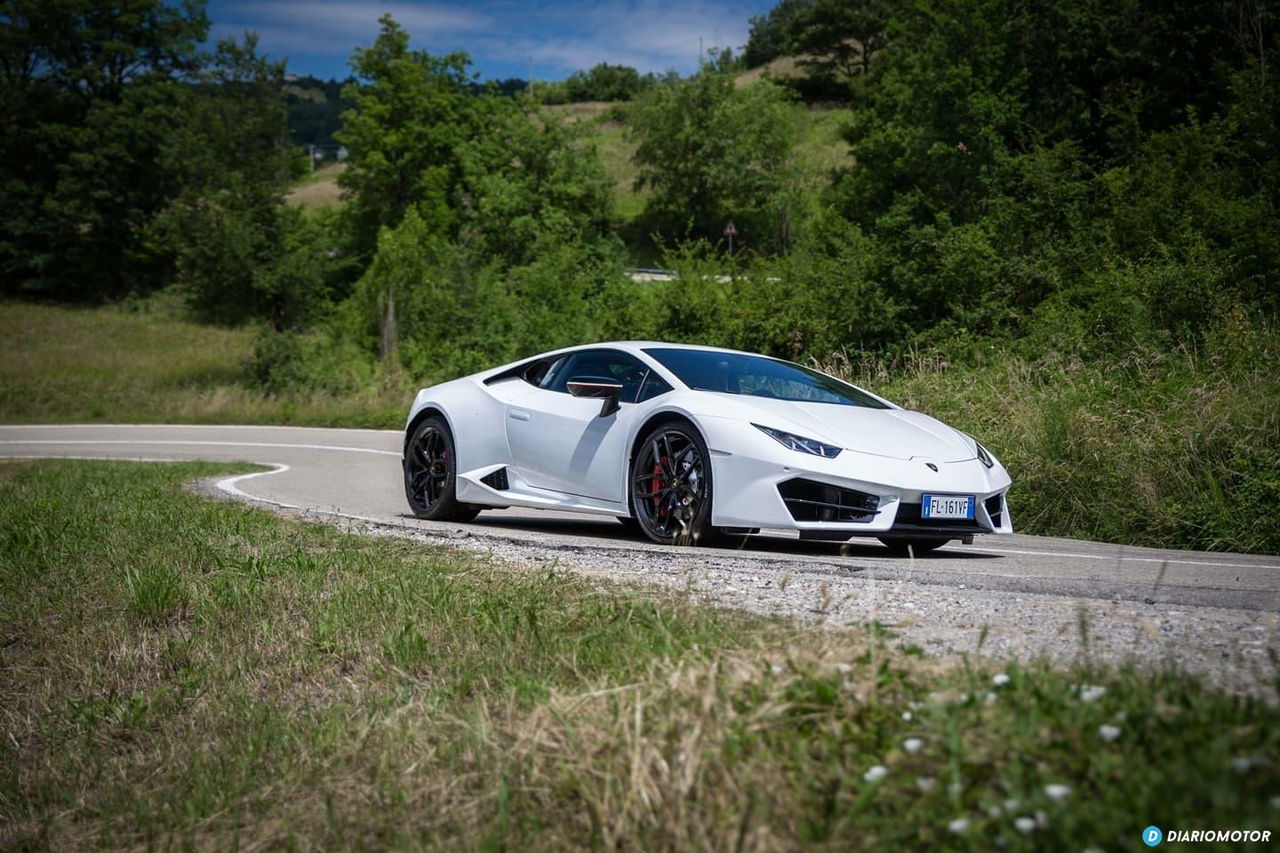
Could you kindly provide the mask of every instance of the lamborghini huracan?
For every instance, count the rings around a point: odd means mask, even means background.
[[[650,342],[615,342],[573,347],[540,355],[420,390],[409,412],[404,439],[403,470],[407,501],[416,517],[466,522],[488,507],[544,508],[614,516],[661,544],[704,544],[767,530],[797,530],[801,538],[835,541],[874,536],[893,549],[920,555],[955,539],[970,543],[976,534],[1013,532],[1006,496],[1012,479],[993,454],[972,437],[927,415],[902,408],[874,394],[808,367],[761,355],[707,347]]]

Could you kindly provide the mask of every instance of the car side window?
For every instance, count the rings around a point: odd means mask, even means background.
[[[541,359],[529,365],[522,374],[522,378],[527,382],[535,386],[541,387],[543,381],[551,368],[558,359]]]
[[[564,368],[572,358],[572,353],[552,359],[546,360],[536,380],[529,380],[541,388],[556,391],[553,387]]]
[[[669,392],[673,390],[672,386],[651,370],[648,374],[641,387],[637,397],[636,402],[643,402]]]
[[[563,355],[551,365],[539,384],[540,388],[561,393],[568,393],[568,382],[575,377],[591,376],[614,380],[623,386],[619,402],[635,403],[649,369],[635,357],[617,350],[600,349],[579,351]]]

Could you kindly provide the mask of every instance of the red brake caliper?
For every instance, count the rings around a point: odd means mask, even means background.
[[[659,493],[665,488],[665,481],[661,478],[662,471],[661,464],[655,463],[653,468],[652,497],[655,518],[666,518],[668,514],[668,502],[663,500]],[[660,461],[664,464],[668,461],[664,456]]]

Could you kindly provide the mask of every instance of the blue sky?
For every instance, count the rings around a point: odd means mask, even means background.
[[[475,69],[485,79],[520,78],[558,79],[602,61],[658,72],[674,69],[686,75],[697,68],[700,47],[725,46],[738,50],[746,41],[749,16],[766,12],[777,0],[605,0],[601,2],[519,2],[500,0],[467,3],[347,0],[208,0],[207,11],[213,23],[212,37],[239,36],[246,30],[258,31],[261,49],[276,59],[288,57],[290,72],[345,79],[349,72],[347,60],[355,46],[370,44],[376,34],[378,16],[389,12],[411,33],[414,47],[438,54],[462,49],[471,56]]]

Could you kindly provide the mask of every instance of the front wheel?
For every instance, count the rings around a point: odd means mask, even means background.
[[[712,502],[712,477],[709,453],[701,436],[691,425],[674,422],[658,425],[641,440],[632,463],[630,474],[630,500],[634,518],[647,537],[660,544],[710,544],[716,532],[710,523]]]
[[[415,429],[406,445],[403,467],[406,497],[415,516],[423,519],[441,521],[469,521],[479,513],[480,507],[458,502],[456,498],[456,458],[454,442],[447,423],[442,417],[432,416],[421,422]]]

